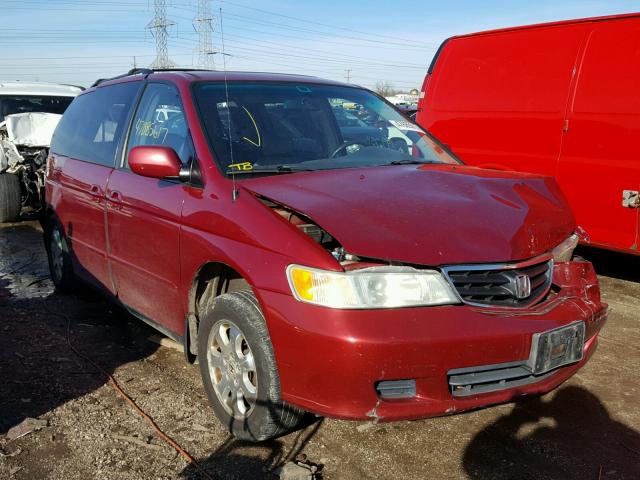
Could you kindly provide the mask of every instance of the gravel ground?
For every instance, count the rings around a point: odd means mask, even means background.
[[[640,259],[586,248],[581,253],[595,263],[601,275],[603,293],[612,309],[596,354],[585,368],[558,389],[542,397],[449,417],[380,425],[321,419],[299,431],[257,446],[234,440],[216,420],[207,403],[196,366],[186,364],[180,351],[149,341],[152,330],[91,291],[68,297],[52,292],[39,228],[34,221],[0,227],[0,479],[194,479],[202,476],[159,437],[114,390],[103,373],[72,351],[67,341],[100,364],[159,426],[182,446],[216,479],[277,479],[274,469],[291,459],[306,455],[307,461],[321,466],[322,479],[470,478],[475,479],[640,479],[640,268]],[[8,443],[5,437],[10,428],[29,418],[39,419],[41,429]]]

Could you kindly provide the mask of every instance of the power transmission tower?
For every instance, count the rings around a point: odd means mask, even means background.
[[[351,75],[351,73],[352,69],[345,69],[345,78],[347,83],[350,83]]]
[[[167,42],[168,36],[168,28],[175,23],[167,19],[166,12],[166,0],[154,0],[154,8],[155,14],[153,19],[147,26],[151,31],[156,41],[156,57],[149,67],[154,68],[170,68],[176,65],[169,59]]]
[[[195,50],[198,57],[198,67],[208,69],[215,69],[214,55],[218,52],[213,48],[212,34],[214,18],[211,12],[211,7],[210,0],[198,0],[197,9],[197,13],[193,24],[194,28],[198,34],[198,45]]]

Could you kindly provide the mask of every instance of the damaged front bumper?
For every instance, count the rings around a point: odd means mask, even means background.
[[[598,333],[607,318],[607,306],[600,301],[598,282],[590,263],[578,260],[554,265],[552,290],[542,302],[525,309],[490,308],[464,305],[360,311],[329,309],[301,303],[288,295],[265,290],[258,291],[266,315],[279,369],[283,399],[306,410],[336,418],[384,421],[412,419],[443,415],[513,400],[526,395],[545,393],[562,383],[586,363],[596,347]],[[584,322],[584,347],[581,360],[536,376],[525,369],[518,372],[508,369],[526,366],[531,354],[532,337],[537,334],[575,323]],[[488,370],[497,383],[488,388],[472,391],[463,381]],[[384,393],[395,384],[404,398],[391,398]],[[460,395],[460,384],[467,393]]]

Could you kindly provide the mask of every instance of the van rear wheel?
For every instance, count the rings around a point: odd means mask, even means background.
[[[210,403],[217,417],[237,438],[252,441],[262,441],[284,434],[299,425],[304,418],[305,412],[282,401],[279,378],[272,346],[264,318],[255,295],[250,291],[241,291],[221,295],[212,302],[207,302],[207,310],[203,313],[198,334],[198,345],[199,363],[204,386]]]
[[[0,174],[0,223],[9,222],[14,221],[18,219],[21,211],[21,192],[20,179],[16,175],[8,173]]]
[[[74,290],[76,286],[76,278],[73,269],[70,244],[60,224],[55,218],[50,218],[45,227],[45,243],[50,271],[50,275],[56,289],[64,293]]]

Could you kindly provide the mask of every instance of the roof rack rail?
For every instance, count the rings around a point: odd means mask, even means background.
[[[166,68],[134,68],[128,71],[127,73],[112,77],[108,78],[101,78],[95,81],[91,86],[92,87],[97,86],[106,81],[108,81],[126,77],[131,75],[140,74],[147,75],[151,74],[155,72],[165,72],[176,71],[180,72],[199,71],[212,71],[207,69],[189,68],[176,68],[168,67]]]
[[[140,74],[149,74],[153,73],[153,69],[141,68],[133,68],[127,72],[127,73],[108,78],[100,78],[95,81],[90,87],[95,87],[106,81],[108,81],[126,77],[131,75]]]
[[[158,68],[150,69],[154,72],[175,71],[179,72],[200,71],[213,71],[215,70],[207,69],[194,68],[184,67],[168,67],[164,68]]]

